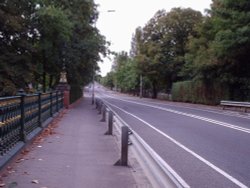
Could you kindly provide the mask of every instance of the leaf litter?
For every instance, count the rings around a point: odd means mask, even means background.
[[[41,143],[45,140],[45,138],[51,135],[57,134],[55,130],[55,128],[57,128],[59,123],[63,117],[67,112],[67,109],[65,109],[54,119],[52,121],[47,128],[44,129],[40,135],[39,135],[35,138],[31,146],[32,149],[34,149],[34,145],[33,147],[32,145],[37,144],[37,145]],[[8,174],[11,174],[15,172],[12,167],[9,166],[6,168],[7,172],[2,172],[0,176],[0,187],[5,187],[6,185],[3,180],[2,178],[4,178],[8,177]],[[16,163],[20,163],[25,160],[27,160],[29,159],[24,157],[30,153],[30,150],[26,148],[20,152],[20,155],[23,157],[19,157],[15,162]],[[9,184],[7,188],[14,188],[18,186],[17,182],[13,182]],[[32,180],[31,182],[35,184],[39,184],[39,181],[37,180]],[[29,173],[27,172],[22,173],[25,175],[29,175]],[[35,159],[33,156],[31,159]],[[46,187],[40,187],[43,188],[48,188]],[[58,135],[57,138],[60,138]],[[39,160],[41,160],[40,158]]]

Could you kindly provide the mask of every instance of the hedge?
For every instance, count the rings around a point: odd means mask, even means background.
[[[83,90],[81,86],[77,85],[71,85],[70,94],[70,104],[71,104],[82,97],[83,95]]]
[[[219,104],[220,100],[225,100],[229,98],[229,93],[227,87],[223,86],[219,84],[215,83],[206,84],[201,81],[183,81],[181,82],[177,82],[173,84],[172,93],[172,100],[175,101],[186,102],[197,103],[213,105]]]

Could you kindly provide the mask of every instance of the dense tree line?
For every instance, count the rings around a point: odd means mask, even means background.
[[[107,42],[94,25],[98,17],[97,6],[92,0],[73,0],[69,1],[63,0],[4,0],[0,2],[0,96],[13,95],[21,88],[25,89],[33,84],[33,88],[38,89],[41,85],[43,91],[54,88],[59,81],[60,73],[63,69],[67,72],[69,84],[73,87],[79,88],[90,81],[93,75],[98,68],[97,62],[100,61],[100,53],[105,56],[107,52]]]
[[[211,8],[204,17],[199,11],[193,10],[189,8],[174,8],[169,12],[162,10],[157,12],[151,20],[142,28],[137,28],[132,39],[131,52],[124,60],[124,53],[118,53],[115,62],[116,68],[112,70],[113,79],[113,85],[117,85],[120,89],[128,92],[135,91],[139,92],[139,86],[140,76],[143,76],[143,88],[145,93],[149,92],[153,98],[157,97],[158,92],[172,93],[174,101],[175,100],[206,103],[213,104],[222,99],[241,100],[250,100],[250,55],[249,51],[250,45],[250,2],[247,0],[213,0]],[[132,85],[121,84],[133,82]]]

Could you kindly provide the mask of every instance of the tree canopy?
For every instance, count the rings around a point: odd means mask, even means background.
[[[199,102],[210,101],[204,103],[215,103],[222,99],[241,100],[250,100],[250,65],[249,61],[250,36],[250,4],[248,0],[213,0],[211,7],[204,16],[198,11],[193,10],[189,8],[173,8],[169,13],[164,10],[159,10],[148,22],[144,27],[138,27],[135,32],[132,38],[130,55],[124,64],[129,65],[128,61],[133,64],[132,68],[136,78],[137,84],[132,85],[137,87],[135,90],[139,92],[139,77],[142,76],[144,83],[143,87],[144,91],[148,91],[153,98],[156,98],[158,92],[174,93],[175,95],[184,96],[186,92],[194,99],[190,100],[185,97],[185,101]],[[120,76],[117,80],[117,85],[121,87],[122,83],[127,79],[129,72],[123,67],[114,72]],[[190,93],[193,89],[197,93]]]
[[[69,84],[81,86],[89,82],[93,74],[98,70],[98,66],[97,62],[100,61],[100,54],[106,55],[108,52],[105,37],[100,34],[99,30],[95,27],[95,23],[98,17],[97,6],[92,0],[75,0],[71,1],[59,0],[50,1],[46,0],[8,0],[0,2],[0,72],[0,95],[8,95],[15,94],[17,90],[21,88],[25,89],[29,84],[36,88],[42,85],[44,91],[54,88],[59,80],[60,73],[64,68],[67,73]]]

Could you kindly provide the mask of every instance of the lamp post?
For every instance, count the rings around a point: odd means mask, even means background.
[[[95,84],[93,83],[95,83],[94,79],[95,75],[95,71],[93,70],[92,84],[92,105],[94,105],[94,99],[95,95],[94,97],[95,93],[95,88],[94,90]]]
[[[142,98],[143,88],[143,84],[142,73],[140,76],[140,98]]]

